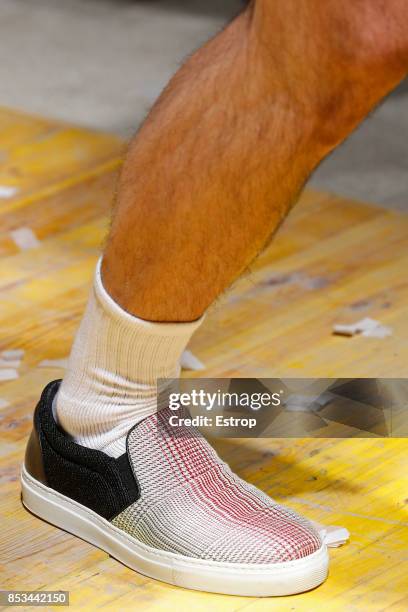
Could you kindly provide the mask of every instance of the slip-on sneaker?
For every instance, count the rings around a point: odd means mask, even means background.
[[[234,595],[257,596],[290,595],[311,589],[324,582],[328,571],[328,556],[326,546],[310,522],[284,506],[278,504],[258,489],[242,480],[223,462],[205,439],[193,428],[183,427],[173,428],[169,423],[170,410],[166,409],[146,418],[131,429],[127,437],[127,452],[118,458],[77,444],[56,424],[51,407],[61,381],[54,381],[45,388],[34,413],[34,427],[28,443],[22,474],[22,497],[24,505],[37,516],[97,546],[137,572],[162,581],[187,588]]]

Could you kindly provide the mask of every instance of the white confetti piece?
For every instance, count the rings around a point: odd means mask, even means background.
[[[204,365],[190,350],[185,350],[182,354],[180,361],[181,367],[184,369],[190,370],[197,371],[205,369]]]
[[[352,336],[356,334],[357,332],[354,325],[339,324],[335,324],[334,326],[333,324],[333,333],[337,335]]]
[[[384,338],[392,335],[392,328],[386,326],[380,325],[378,325],[378,326],[372,329],[363,331],[362,335],[366,337],[379,338]]]
[[[368,332],[376,328],[381,325],[377,320],[366,317],[359,321],[355,324],[358,332]]]
[[[314,526],[319,533],[320,536],[324,542],[328,547],[338,547],[344,545],[348,541],[350,537],[350,533],[346,528],[338,526],[324,526],[314,521],[311,521]]]
[[[19,190],[17,187],[13,186],[0,185],[0,199],[6,199],[14,197],[18,192]]]
[[[26,227],[22,227],[17,229],[10,232],[11,237],[17,246],[22,250],[27,250],[40,247],[40,243],[38,239],[34,233],[30,228]]]
[[[54,367],[59,368],[66,369],[68,362],[68,358],[64,358],[60,359],[56,359],[54,360],[48,359],[41,361],[38,365],[38,367]]]
[[[349,540],[350,536],[349,532],[346,528],[338,526],[327,526],[325,529],[326,532],[324,538],[325,542],[328,547],[338,547],[343,545]]]
[[[338,335],[353,336],[357,334],[360,334],[365,337],[383,338],[392,334],[392,329],[383,325],[377,320],[367,317],[352,324],[335,324],[333,327],[333,333]]]
[[[9,360],[20,359],[24,356],[24,350],[22,349],[12,349],[8,350],[5,350],[0,353],[1,358],[5,360]]]
[[[0,369],[0,381],[3,381],[14,380],[18,378],[18,373],[16,369],[10,369],[12,368],[8,369]]]
[[[21,365],[21,360],[19,359],[14,360],[8,359],[4,359],[0,357],[0,368],[17,368]]]

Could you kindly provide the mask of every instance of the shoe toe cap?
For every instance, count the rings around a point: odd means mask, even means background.
[[[217,540],[211,548],[206,551],[206,557],[218,561],[238,563],[265,564],[272,564],[293,561],[309,556],[319,550],[323,544],[319,535],[309,521],[285,508],[277,517],[276,511],[260,517],[254,517],[252,522],[246,521],[230,530]]]

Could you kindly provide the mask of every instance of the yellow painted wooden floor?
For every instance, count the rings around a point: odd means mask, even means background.
[[[18,379],[0,383],[1,444],[0,451],[1,515],[0,589],[70,589],[73,608],[90,610],[105,606],[117,610],[272,610],[407,610],[407,441],[383,439],[324,439],[238,440],[218,441],[216,445],[221,455],[240,474],[278,500],[322,523],[344,525],[352,532],[349,545],[331,552],[331,574],[325,585],[311,592],[288,598],[261,600],[190,592],[145,578],[127,569],[101,551],[31,516],[20,504],[18,477],[33,407],[44,384],[62,374],[61,369],[38,367],[41,360],[65,358],[86,299],[89,280],[107,225],[107,216],[123,146],[116,138],[2,109],[0,113],[0,186],[16,186],[14,197],[0,199],[0,284],[1,288],[0,349],[22,348],[25,352]],[[279,234],[248,276],[214,307],[191,347],[206,365],[205,376],[408,376],[407,310],[408,296],[408,217],[323,193],[308,192],[304,196]],[[332,323],[352,321],[369,315],[394,328],[393,336],[382,340],[359,337],[349,339],[331,335]],[[21,252],[8,233],[19,227],[31,227],[42,244],[37,248]]]

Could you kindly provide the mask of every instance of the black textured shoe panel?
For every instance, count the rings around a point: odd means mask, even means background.
[[[33,435],[38,437],[42,457],[42,464],[47,486],[91,509],[107,519],[111,519],[140,497],[140,489],[131,467],[127,453],[117,458],[110,457],[101,451],[88,448],[77,444],[58,427],[53,416],[52,407],[53,400],[58,390],[61,380],[50,382],[45,388],[34,413],[34,424]],[[29,464],[25,466],[29,471]]]

